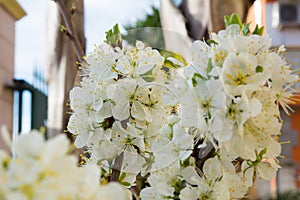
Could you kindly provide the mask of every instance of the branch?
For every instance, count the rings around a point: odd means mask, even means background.
[[[83,62],[83,58],[85,55],[85,53],[77,35],[75,29],[73,22],[71,20],[70,13],[67,8],[63,0],[54,0],[57,4],[59,10],[63,18],[67,29],[64,32],[70,39],[75,49],[76,54],[78,61],[82,63]]]
[[[110,180],[110,182],[118,181],[119,179],[120,174],[123,161],[124,157],[124,152],[122,152],[115,160],[115,161],[112,168],[112,174]]]

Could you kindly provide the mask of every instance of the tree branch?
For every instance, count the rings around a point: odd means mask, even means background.
[[[53,0],[55,1],[62,16],[64,20],[67,30],[68,34],[66,34],[70,39],[74,47],[78,61],[81,62],[83,62],[83,58],[85,55],[85,53],[82,46],[80,42],[73,23],[71,20],[70,13],[65,4],[63,0]]]
[[[110,180],[110,182],[118,181],[119,179],[120,174],[123,161],[124,156],[124,152],[122,152],[115,160],[115,161],[112,168],[112,174]]]

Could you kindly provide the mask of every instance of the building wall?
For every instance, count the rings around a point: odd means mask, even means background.
[[[0,0],[0,125],[6,125],[11,133],[12,132],[13,118],[13,91],[5,87],[5,85],[12,81],[14,76],[14,58],[15,36],[15,22],[19,19],[25,15],[25,12],[15,0]],[[5,146],[1,137],[0,138],[0,148],[9,149]]]
[[[281,154],[282,158],[279,158],[282,168],[278,172],[276,178],[270,181],[256,180],[255,185],[251,192],[251,199],[264,199],[267,197],[273,196],[277,193],[283,193],[288,191],[300,189],[300,102],[296,103],[298,104],[292,105],[295,112],[288,116],[282,111],[282,118],[284,122],[282,127],[280,141],[283,142]],[[300,68],[300,23],[299,26],[282,27],[276,26],[274,15],[276,11],[276,5],[280,2],[287,2],[291,1],[300,4],[300,0],[256,0],[256,3],[260,3],[259,10],[255,10],[254,5],[248,14],[247,22],[252,22],[252,27],[249,28],[253,30],[256,23],[265,27],[264,34],[268,34],[272,39],[272,47],[275,48],[283,45],[287,48],[286,55],[286,60],[291,64],[293,68]],[[296,87],[300,93],[300,82],[296,86]]]
[[[282,154],[283,158],[280,160],[282,167],[279,171],[276,179],[277,183],[277,191],[280,193],[292,190],[295,190],[300,188],[300,143],[300,128],[299,124],[300,120],[300,104],[298,103],[292,107],[296,111],[289,116],[282,115],[284,122],[282,130],[281,142],[288,142],[282,145]],[[286,49],[286,60],[291,64],[293,68],[300,68],[300,26],[281,27],[276,25],[276,7],[279,2],[292,2],[300,4],[300,0],[280,0],[278,1],[268,1],[265,7],[265,23],[266,33],[269,34],[272,39],[272,43],[273,47],[277,47],[281,45],[285,45]],[[299,92],[300,84],[295,85]]]
[[[15,19],[10,15],[6,9],[1,6],[0,9],[0,114],[0,124],[4,124],[10,128],[11,130],[12,126],[13,92],[5,87],[5,84],[9,82],[13,79],[14,73],[14,42],[15,26],[14,28]]]

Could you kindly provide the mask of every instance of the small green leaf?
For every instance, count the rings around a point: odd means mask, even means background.
[[[225,14],[224,19],[226,27],[229,26],[230,20],[230,16],[226,15]]]
[[[244,25],[243,30],[243,34],[245,35],[249,35],[250,34],[250,30],[249,27],[251,23],[252,22],[249,23]]]
[[[230,17],[228,16],[224,16],[224,19],[226,27],[228,27],[228,26],[233,24],[237,24],[241,27],[239,28],[242,28],[242,22],[238,15],[235,13],[233,13]]]
[[[216,45],[219,44],[215,41],[211,39],[206,41],[210,44],[214,44]]]
[[[118,47],[122,48],[122,39],[120,31],[118,24],[115,24],[112,29],[109,30],[105,32],[106,34],[106,38],[105,42],[109,44],[113,47]]]
[[[119,182],[121,182],[125,179],[126,175],[126,173],[122,172],[119,178]]]
[[[264,149],[260,151],[259,156],[259,158],[263,159],[262,158],[265,153],[266,155],[266,151],[267,151],[265,147]]]
[[[128,182],[121,182],[121,186],[122,185],[126,187],[129,187],[131,184]]]
[[[63,32],[67,31],[67,29],[64,25],[60,25],[60,30]]]
[[[256,73],[264,72],[262,71],[264,70],[262,66],[257,66],[256,69]]]
[[[116,24],[113,26],[113,30],[114,34],[120,34],[120,30],[118,24]]]
[[[201,75],[197,73],[194,73],[192,79],[193,88],[194,87],[196,87],[198,83],[197,79],[208,80],[206,78]]]
[[[258,25],[256,25],[255,30],[254,29],[253,34],[260,35],[261,36],[262,35],[264,31],[264,27],[263,26],[259,28]]]
[[[77,8],[76,4],[74,3],[72,3],[70,11],[71,16],[72,15],[76,12]]]
[[[69,36],[69,34],[70,34],[68,30],[64,25],[60,25],[60,31],[61,31],[65,34]]]
[[[208,80],[206,78],[201,75],[197,73],[194,73],[193,77],[198,78],[205,80]]]
[[[183,167],[187,167],[190,166],[190,157],[188,157],[188,158],[180,162]]]
[[[211,73],[212,67],[213,69],[212,59],[213,58],[209,58],[207,66],[207,75],[210,71]]]
[[[195,77],[192,77],[192,83],[193,87],[196,87],[197,86],[197,82]]]
[[[171,62],[173,61],[167,58],[173,58],[177,60],[185,66],[189,65],[188,64],[188,63],[185,58],[181,55],[177,53],[166,50],[159,50],[159,53],[165,58],[164,63],[164,67],[171,68],[180,68],[181,66],[173,62]]]

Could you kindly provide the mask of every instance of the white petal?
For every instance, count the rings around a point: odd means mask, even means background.
[[[255,117],[253,116],[257,116],[260,113],[262,109],[262,105],[260,101],[258,99],[254,98],[250,100],[249,103],[249,110],[250,116]]]
[[[112,113],[114,117],[115,118],[119,120],[123,120],[128,119],[129,115],[130,117],[129,108],[130,106],[128,101],[123,101],[125,102],[120,102],[115,105],[112,110]]]
[[[138,101],[133,101],[131,109],[131,113],[132,117],[133,117],[139,120],[145,120],[146,114],[144,108],[144,106]]]
[[[257,167],[257,171],[259,176],[260,177],[265,180],[270,180],[276,176],[276,173],[277,169],[272,168],[270,164],[268,163],[263,162],[259,163]]]

